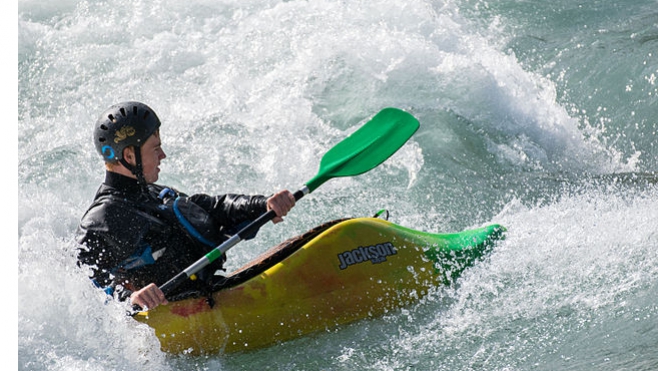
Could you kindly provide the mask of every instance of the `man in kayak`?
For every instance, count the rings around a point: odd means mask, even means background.
[[[130,298],[130,304],[151,309],[168,301],[158,287],[185,269],[248,223],[269,210],[275,211],[274,223],[279,223],[295,204],[294,196],[286,189],[271,196],[227,194],[212,196],[204,194],[187,195],[174,189],[157,184],[160,163],[166,156],[161,146],[160,121],[152,109],[141,102],[124,102],[112,106],[102,114],[95,125],[93,138],[96,148],[105,161],[106,171],[105,180],[98,189],[93,202],[80,221],[76,237],[81,246],[78,257],[79,263],[91,267],[93,282],[115,298],[123,301]],[[215,271],[222,268],[225,255],[202,270],[171,294],[192,290],[210,291]]]

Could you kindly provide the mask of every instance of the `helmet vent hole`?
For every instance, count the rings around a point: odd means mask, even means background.
[[[114,123],[116,123],[116,118],[111,114],[109,114],[108,117],[108,119]],[[107,130],[107,126],[103,125],[103,129]]]
[[[145,119],[150,115],[150,111],[146,110],[148,111],[145,111],[144,116],[143,118]]]
[[[138,111],[138,107],[137,106],[133,106],[133,115],[137,115]]]
[[[123,108],[119,108],[121,109],[119,110],[122,116],[126,117],[126,113],[125,108],[121,107]]]
[[[107,125],[103,124],[101,124],[100,127],[100,129],[104,130],[108,130],[108,129]],[[113,120],[112,116],[108,117],[112,120]]]
[[[100,137],[98,138],[99,142],[103,143],[107,140],[103,137]]]

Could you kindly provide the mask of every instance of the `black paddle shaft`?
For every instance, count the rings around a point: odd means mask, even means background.
[[[263,214],[258,218],[237,233],[240,239],[243,240],[250,236],[254,235],[259,229],[269,221],[275,218],[276,214],[274,210],[270,210]],[[296,201],[302,198],[305,194],[303,189],[298,191],[293,194]]]

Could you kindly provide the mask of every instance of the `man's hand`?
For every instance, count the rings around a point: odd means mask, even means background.
[[[153,283],[152,283],[137,291],[133,292],[130,297],[130,301],[133,306],[137,305],[144,309],[153,309],[161,304],[169,304],[163,292]]]
[[[283,221],[283,217],[287,215],[290,210],[295,204],[295,199],[293,194],[287,190],[283,190],[275,194],[267,199],[267,210],[273,210],[277,216],[273,219],[273,223],[278,223]]]

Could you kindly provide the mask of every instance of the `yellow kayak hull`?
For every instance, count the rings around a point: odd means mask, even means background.
[[[284,259],[257,275],[237,285],[214,292],[211,301],[204,297],[186,299],[163,305],[134,317],[153,327],[164,351],[172,353],[202,354],[215,353],[229,353],[256,349],[365,318],[374,317],[414,303],[427,294],[429,288],[445,283],[458,275],[462,270],[487,251],[494,241],[501,238],[505,229],[497,224],[469,231],[445,234],[435,234],[412,230],[381,219],[371,218],[356,218],[337,223],[312,238]]]

